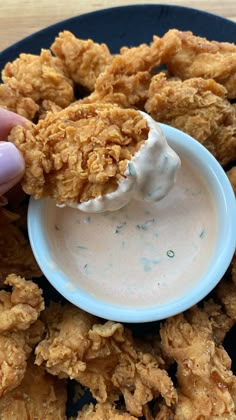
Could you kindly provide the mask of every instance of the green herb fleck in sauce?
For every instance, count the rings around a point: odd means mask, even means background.
[[[127,223],[125,220],[124,222],[116,226],[115,233],[117,234],[121,233],[122,230]]]
[[[84,272],[85,275],[89,275],[90,273],[90,271],[87,263],[83,266]]]
[[[136,227],[139,231],[140,230],[147,231],[151,225],[155,222],[155,221],[154,217],[153,219],[145,221],[143,224],[137,224]]]
[[[157,258],[155,258],[151,259],[146,257],[142,257],[141,260],[142,266],[143,264],[143,269],[145,272],[149,272],[152,271],[153,266],[159,264],[160,260]]]
[[[200,234],[199,236],[201,239],[204,238],[205,234],[205,230],[203,229]]]

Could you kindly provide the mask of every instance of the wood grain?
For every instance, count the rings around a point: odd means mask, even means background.
[[[0,51],[26,36],[47,26],[65,19],[82,14],[93,11],[109,7],[113,7],[130,4],[144,4],[146,0],[110,0],[102,0],[98,1],[94,0],[0,0]],[[191,1],[179,0],[166,0],[156,1],[148,0],[147,4],[163,4],[189,6],[223,16],[236,22],[236,0],[195,0]]]

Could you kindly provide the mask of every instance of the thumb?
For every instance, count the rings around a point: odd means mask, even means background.
[[[21,154],[16,147],[12,143],[0,141],[0,196],[6,192],[16,184],[20,180],[24,173],[25,167],[24,160]]]

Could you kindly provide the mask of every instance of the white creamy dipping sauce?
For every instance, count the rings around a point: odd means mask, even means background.
[[[71,279],[71,283],[67,286],[77,285],[91,295],[108,303],[126,307],[141,308],[173,301],[182,296],[185,291],[192,288],[207,269],[215,248],[217,236],[217,213],[210,190],[204,180],[186,160],[181,159],[181,165],[175,185],[167,196],[158,202],[137,201],[133,200],[126,206],[114,212],[94,213],[86,214],[70,207],[58,208],[53,201],[49,201],[46,217],[48,240],[53,250],[54,264],[64,270]]]

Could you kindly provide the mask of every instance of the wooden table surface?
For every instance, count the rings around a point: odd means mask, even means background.
[[[176,1],[166,0],[156,1],[148,0],[146,3],[145,0],[92,0],[4,0],[0,0],[0,52],[4,49],[19,40],[32,33],[49,25],[74,16],[93,11],[105,8],[123,5],[134,4],[158,4],[180,5],[203,10],[223,16],[236,22],[236,0],[174,0]]]

